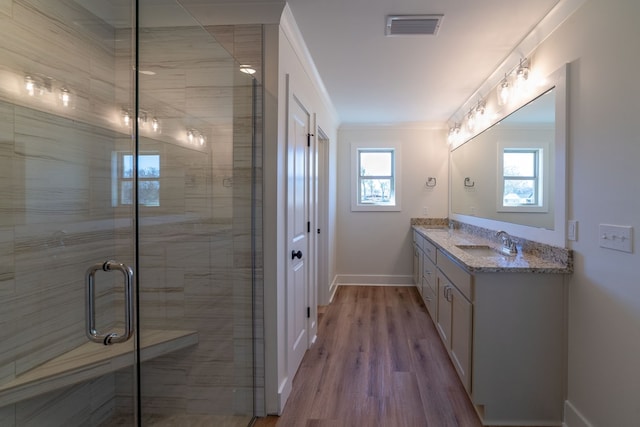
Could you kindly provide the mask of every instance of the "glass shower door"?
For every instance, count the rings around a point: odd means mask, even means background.
[[[119,418],[126,426],[135,423],[136,357],[133,329],[135,288],[133,269],[136,259],[135,207],[130,192],[132,165],[120,161],[135,152],[133,114],[135,102],[132,2],[105,2],[58,0],[45,1],[17,0],[0,2],[0,300],[0,426],[98,426]]]
[[[160,11],[155,0],[140,0],[139,5],[139,155],[141,190],[139,205],[139,336],[142,343],[156,335],[172,338],[174,352],[146,359],[144,347],[141,351],[140,379],[140,408],[142,425],[167,426],[181,425],[246,426],[251,422],[254,411],[253,314],[253,230],[254,80],[250,74],[244,73],[230,52],[250,48],[249,66],[261,58],[261,26],[204,27],[177,1],[165,1]]]

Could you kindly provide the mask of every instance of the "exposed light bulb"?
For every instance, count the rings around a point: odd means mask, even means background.
[[[70,92],[69,90],[64,87],[60,89],[60,98],[62,103],[64,107],[68,107],[70,102],[71,97]]]
[[[123,122],[125,126],[129,126],[131,121],[131,117],[129,111],[127,110],[123,110],[122,114],[123,118]]]
[[[189,142],[192,143],[194,141],[195,135],[194,131],[192,130],[188,130],[187,133],[187,137]]]
[[[200,146],[204,146],[205,142],[205,138],[201,133],[198,137],[198,141],[200,145]]]
[[[522,86],[525,84],[529,77],[529,68],[525,63],[526,60],[522,59],[521,58],[520,63],[520,64],[517,70],[516,75],[516,85],[518,86]]]
[[[159,132],[160,127],[159,122],[159,120],[155,117],[152,118],[152,123],[151,125],[153,132]]]
[[[25,79],[25,88],[29,96],[34,96],[36,86],[34,81],[32,77],[30,76],[26,76]]]
[[[506,73],[504,78],[498,87],[498,102],[500,106],[507,104],[509,100],[510,96],[511,88]]]
[[[471,109],[468,115],[467,120],[467,129],[471,132],[473,132],[475,128],[476,123],[475,114],[473,109]]]

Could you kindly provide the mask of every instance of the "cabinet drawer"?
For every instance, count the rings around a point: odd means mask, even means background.
[[[436,261],[436,247],[429,241],[430,240],[424,239],[422,248],[424,252],[431,260],[434,264]]]
[[[472,284],[472,276],[460,267],[446,255],[442,251],[438,251],[437,258],[437,266],[468,300],[473,301]]]
[[[423,259],[423,265],[422,276],[435,294],[436,286],[436,274],[437,270],[435,264],[425,255]]]
[[[417,247],[421,250],[423,250],[424,243],[425,239],[422,235],[415,230],[413,232],[413,239]]]

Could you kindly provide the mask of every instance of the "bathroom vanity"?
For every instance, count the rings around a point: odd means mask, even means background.
[[[435,229],[413,226],[414,255],[414,280],[453,364],[484,425],[558,426],[562,424],[566,349],[566,290],[565,279],[572,269],[571,253],[565,249],[533,245],[518,246],[518,254],[510,256],[503,254],[497,241],[459,230]]]

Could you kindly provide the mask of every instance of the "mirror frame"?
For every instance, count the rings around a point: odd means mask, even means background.
[[[537,242],[565,248],[566,246],[567,200],[567,148],[568,108],[567,83],[568,63],[552,73],[525,99],[512,105],[499,112],[499,118],[489,125],[487,129],[552,88],[556,88],[555,133],[555,187],[553,191],[553,196],[555,208],[554,215],[554,226],[553,230],[500,221],[474,216],[453,213],[452,208],[452,151],[459,146],[451,147],[449,153],[449,219],[484,228],[495,230],[503,230],[514,236]],[[486,129],[481,129],[463,143],[467,143],[474,137]]]

